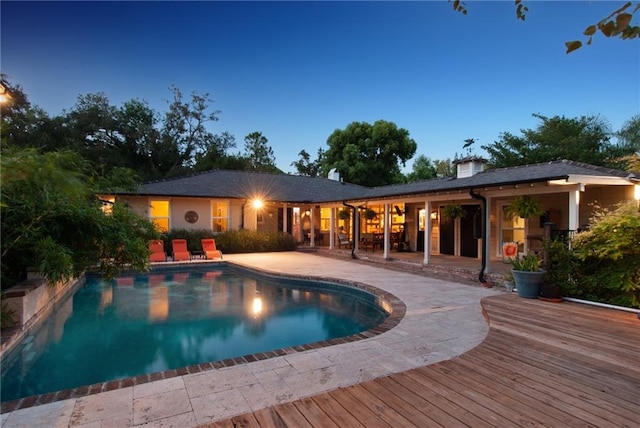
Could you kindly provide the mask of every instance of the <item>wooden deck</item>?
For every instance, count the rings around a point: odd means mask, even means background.
[[[205,425],[209,427],[433,427],[489,426],[508,427],[528,426],[575,427],[640,427],[640,321],[636,314],[566,302],[554,303],[519,298],[514,294],[485,298],[482,303],[490,322],[490,332],[482,344],[463,355],[447,361],[396,374]]]

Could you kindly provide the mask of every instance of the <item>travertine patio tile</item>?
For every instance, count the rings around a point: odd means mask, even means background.
[[[284,357],[286,361],[300,373],[311,371],[334,365],[335,363],[324,357],[319,352],[315,351],[313,352],[308,352],[290,355]]]
[[[142,427],[165,428],[163,427],[172,428],[179,428],[194,427],[197,425],[197,421],[193,412],[186,413],[177,415],[154,421],[153,423],[138,425],[135,427]],[[113,428],[119,428],[118,426]]]
[[[64,400],[30,408],[15,411],[5,416],[2,423],[2,428],[26,428],[42,426],[60,428],[69,426],[75,402],[74,400]]]
[[[213,370],[196,374],[184,376],[183,380],[189,396],[191,398],[227,390],[244,386],[258,382],[256,376],[244,365],[217,370]]]
[[[147,395],[133,400],[133,419],[135,425],[154,422],[159,420],[165,418],[192,412],[191,404],[188,396],[186,390],[178,390],[168,391],[164,393],[152,395]]]
[[[110,420],[117,418],[130,418],[133,410],[133,387],[120,389],[101,393],[84,397],[77,400],[72,413],[71,422],[72,426],[84,424],[94,421]]]
[[[280,368],[289,366],[288,361],[283,357],[278,357],[257,361],[247,365],[248,369],[255,374],[262,372],[271,371]]]
[[[147,396],[154,395],[180,389],[185,389],[183,378],[178,376],[173,378],[165,379],[158,381],[146,383],[134,386],[134,399],[141,398]]]
[[[214,420],[221,419],[248,412],[250,407],[238,388],[200,396],[190,399],[197,423],[205,423]]]

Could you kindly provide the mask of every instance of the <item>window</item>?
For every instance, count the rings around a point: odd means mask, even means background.
[[[525,221],[523,218],[516,216],[510,219],[508,213],[508,205],[506,204],[501,207],[502,217],[502,227],[501,232],[502,238],[502,242],[517,242],[518,246],[518,252],[524,252],[525,236]]]
[[[165,233],[169,231],[170,217],[170,208],[169,201],[163,200],[152,200],[150,204],[151,207],[150,212],[150,219],[156,226],[159,231]]]
[[[332,208],[321,208],[320,211],[320,229],[323,230],[330,230],[330,223],[331,225],[330,217]]]
[[[224,232],[228,231],[229,219],[229,209],[228,202],[212,201],[212,231],[217,233],[218,232]]]
[[[105,197],[101,198],[102,203],[102,207],[101,208],[104,214],[107,215],[111,215],[113,212],[113,206],[115,203],[115,197],[113,196],[108,196],[110,197]]]

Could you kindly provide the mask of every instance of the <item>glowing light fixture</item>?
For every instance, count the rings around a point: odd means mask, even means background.
[[[2,104],[6,103],[11,100],[11,96],[4,82],[0,83],[0,104]]]
[[[640,185],[636,184],[634,187],[634,199],[638,201],[640,201]]]
[[[430,215],[431,219],[433,220],[437,220],[438,216],[438,212],[436,211],[432,211]]]
[[[259,199],[254,199],[252,204],[254,208],[259,209],[263,207],[264,205],[263,201]]]

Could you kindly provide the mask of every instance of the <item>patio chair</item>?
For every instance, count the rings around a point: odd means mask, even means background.
[[[338,240],[338,244],[339,248],[342,248],[342,246],[352,247],[352,243],[349,239],[346,233],[339,233],[337,234]]]
[[[151,240],[149,242],[150,258],[150,262],[165,262],[167,258],[166,252],[164,250],[164,242],[161,240]]]
[[[206,259],[214,259],[218,258],[223,259],[221,251],[217,250],[215,240],[212,238],[202,238],[201,241],[203,251]]]
[[[191,260],[191,255],[187,248],[187,243],[186,239],[173,239],[172,242],[173,261]]]

